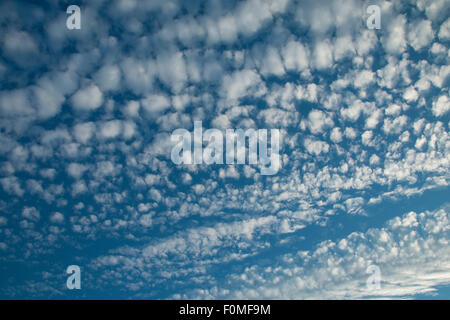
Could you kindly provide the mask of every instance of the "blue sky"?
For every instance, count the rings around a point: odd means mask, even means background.
[[[144,1],[128,0],[72,2],[56,1],[1,1],[0,12],[0,299],[340,299],[389,298],[450,299],[449,201],[450,187],[449,83],[450,3],[444,0],[392,1],[296,1],[292,0],[204,1]],[[171,133],[180,127],[192,131],[194,121],[202,121],[204,129],[280,129],[280,170],[274,175],[261,175],[259,165],[175,165],[171,159]],[[81,266],[81,290],[66,289],[66,269],[70,264]],[[68,5],[81,7],[81,29],[68,30],[66,26]],[[381,29],[366,27],[368,5],[380,6]],[[381,276],[380,288],[366,286],[370,265],[378,266]]]

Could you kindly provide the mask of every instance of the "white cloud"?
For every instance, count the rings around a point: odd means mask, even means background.
[[[141,105],[146,112],[152,117],[155,117],[163,112],[170,107],[170,102],[169,98],[164,95],[150,95],[145,98],[141,100]]]
[[[430,20],[434,21],[438,21],[444,18],[448,17],[448,4],[446,0],[418,0],[417,2],[417,6],[420,10],[425,11],[426,15]]]
[[[257,88],[261,81],[260,77],[255,71],[251,70],[240,70],[242,71],[237,71],[230,75],[225,75],[222,86],[222,93],[227,99],[234,100],[244,96],[250,94]]]
[[[24,89],[16,89],[18,90],[4,91],[0,91],[0,111],[3,117],[14,117],[19,116],[21,117],[34,116],[35,112],[30,103],[29,98],[29,93]]]
[[[344,35],[346,36],[341,36],[337,38],[334,44],[334,56],[336,61],[338,61],[344,58],[353,56],[356,52],[354,44],[351,36],[349,35]]]
[[[228,166],[228,168],[226,170],[222,169],[219,170],[219,177],[222,179],[228,178],[239,179],[240,175],[238,171],[236,170],[235,166]]]
[[[362,139],[362,143],[367,146],[369,146],[373,145],[372,140],[373,136],[373,132],[369,130],[368,130],[364,132],[363,133],[361,137]]]
[[[292,125],[296,123],[299,115],[295,112],[290,112],[276,108],[270,108],[262,110],[258,114],[258,118],[263,119],[266,124],[270,127],[281,127],[279,126],[286,127]]]
[[[94,110],[98,108],[102,105],[103,101],[103,94],[96,85],[92,85],[79,89],[71,98],[72,106],[78,110],[89,111]]]
[[[34,207],[24,207],[22,211],[22,216],[27,219],[35,222],[40,220],[40,212]]]
[[[197,290],[191,289],[184,297],[194,298],[237,299],[245,298],[256,299],[347,299],[407,297],[412,295],[436,292],[436,286],[447,284],[450,280],[448,242],[448,213],[443,209],[432,212],[408,213],[390,220],[381,228],[372,228],[362,232],[354,232],[344,238],[333,241],[324,241],[311,251],[299,251],[285,255],[279,259],[280,263],[276,268],[254,265],[245,269],[243,273],[229,275],[227,285],[219,290],[213,286],[208,289]],[[365,284],[371,274],[365,273],[370,265],[376,265],[381,270],[380,289],[372,288]],[[360,203],[360,199],[354,198],[351,202]]]
[[[38,117],[44,119],[50,118],[58,114],[61,109],[61,105],[65,99],[63,95],[59,90],[57,86],[49,80],[44,78],[38,82],[38,86],[32,87],[33,95],[34,99],[33,99],[37,113]]]
[[[448,96],[444,95],[441,95],[438,99],[433,102],[432,109],[433,114],[438,117],[443,115],[447,113],[450,109],[450,102]]]
[[[374,154],[370,157],[369,162],[372,165],[376,165],[380,163],[380,158],[375,154]]]
[[[423,20],[419,22],[415,21],[410,24],[410,30],[408,34],[408,43],[417,51],[422,49],[430,44],[434,37],[434,33],[432,28],[431,21],[427,20]]]
[[[272,47],[268,47],[266,51],[266,53],[262,62],[261,71],[262,74],[267,75],[271,75],[280,76],[284,75],[285,72],[283,64],[280,56],[276,48]]]
[[[356,138],[357,134],[355,130],[354,129],[350,127],[346,127],[345,131],[344,132],[345,136],[348,138],[352,139]]]
[[[69,175],[76,179],[79,179],[84,173],[88,168],[87,166],[77,163],[70,163],[67,167],[67,171]]]
[[[160,176],[155,174],[147,174],[145,177],[145,183],[150,186],[153,185],[159,184],[160,180]]]
[[[239,29],[243,35],[250,35],[258,31],[268,20],[272,18],[272,14],[268,5],[270,2],[263,1],[262,3],[255,0],[250,0],[241,4],[238,9],[236,13],[236,20],[239,24]],[[281,3],[284,1],[278,1],[274,3],[274,8],[278,9],[279,11],[283,10],[283,6],[277,8],[275,5],[277,3]]]
[[[174,53],[164,53],[160,54],[157,58],[156,64],[158,69],[158,75],[162,82],[172,89],[176,93],[180,91],[185,85],[187,81],[187,76],[185,63],[183,53],[181,52],[176,52]]]
[[[127,102],[122,111],[126,116],[133,117],[137,117],[139,114],[140,105],[139,101],[135,101],[134,100]]]
[[[412,102],[417,100],[419,96],[416,90],[411,86],[406,89],[403,95],[403,98],[408,102]]]
[[[376,45],[378,41],[378,39],[375,33],[370,30],[365,30],[358,36],[356,44],[356,49],[358,53],[360,56],[364,56],[368,54]]]
[[[121,72],[119,68],[115,65],[105,65],[94,75],[94,79],[99,87],[103,91],[110,91],[118,89],[120,84],[121,76]]]
[[[149,92],[153,85],[154,78],[156,74],[156,67],[152,61],[143,61],[130,57],[123,60],[120,65],[126,86],[134,93],[139,95],[144,94]]]
[[[388,115],[395,116],[399,115],[401,111],[401,107],[400,106],[396,104],[393,104],[391,105],[385,109],[385,114]]]
[[[293,41],[289,41],[282,50],[282,54],[284,65],[287,70],[294,71],[302,71],[307,69],[309,65],[309,55],[307,50],[304,45],[299,42]]]
[[[3,50],[7,57],[11,59],[20,65],[27,66],[35,63],[34,57],[38,56],[39,50],[35,40],[28,32],[22,31],[13,30],[5,34],[2,43]]]
[[[121,133],[122,129],[122,122],[119,120],[113,120],[102,123],[100,127],[99,133],[102,138],[109,139],[116,138]]]
[[[5,177],[0,179],[0,184],[1,184],[4,191],[9,194],[13,194],[19,197],[21,197],[24,193],[24,191],[21,186],[19,179],[16,178],[18,177],[12,176],[8,176],[10,177]]]
[[[225,16],[220,18],[218,22],[217,23],[217,27],[220,38],[223,42],[234,42],[236,39],[239,30],[238,29],[238,25],[236,20],[234,16],[232,15],[227,15]]]
[[[127,140],[131,139],[132,138],[136,135],[137,131],[136,125],[134,122],[130,121],[124,121],[126,122],[122,122],[122,134],[124,139]]]
[[[369,129],[373,129],[376,128],[376,127],[381,119],[382,119],[383,115],[382,111],[379,109],[377,109],[373,111],[366,120],[365,127]]]
[[[356,74],[356,75],[354,79],[354,86],[357,88],[363,88],[368,86],[372,83],[374,82],[374,76],[375,76],[374,72],[373,72],[369,70],[363,70]]]
[[[184,173],[182,176],[182,180],[183,184],[190,184],[192,181],[192,176],[188,173]]]
[[[340,129],[341,128],[336,127],[332,129],[330,134],[330,138],[333,142],[338,143],[342,141],[342,133]]]
[[[139,220],[140,224],[145,227],[150,227],[152,224],[153,223],[152,219],[152,215],[153,214],[149,213],[141,216]]]
[[[73,134],[76,140],[81,143],[85,144],[90,140],[93,135],[95,128],[95,124],[91,122],[87,122],[85,123],[80,123],[75,125],[73,129]]]
[[[219,115],[212,120],[212,124],[214,128],[229,129],[231,128],[231,123],[227,115],[222,114],[220,115]]]
[[[78,180],[72,184],[72,197],[76,197],[76,196],[87,192],[88,190],[85,181],[81,180]]]
[[[404,115],[402,115],[393,119],[387,118],[384,121],[383,126],[382,128],[385,133],[392,134],[399,134],[408,121],[408,117]]]
[[[405,38],[405,31],[406,19],[403,15],[399,15],[391,21],[389,25],[382,29],[387,33],[383,36],[382,41],[386,51],[391,54],[400,54],[404,52],[406,48],[407,42]]]
[[[50,219],[51,222],[56,224],[60,224],[64,222],[64,215],[62,213],[58,212],[54,212],[51,216]]]
[[[347,108],[343,108],[339,111],[344,119],[354,122],[358,119],[365,106],[364,105],[360,100],[356,100]]]
[[[197,195],[201,195],[205,192],[205,188],[204,186],[200,184],[197,184],[193,186],[192,187],[194,191]]]
[[[308,138],[304,140],[304,145],[306,149],[310,154],[317,155],[317,156],[323,153],[328,153],[329,149],[329,145],[325,142],[324,141],[314,140]]]
[[[325,41],[320,41],[315,44],[313,58],[315,68],[322,70],[327,68],[331,68],[333,63],[333,53],[332,46],[329,42]]]
[[[329,115],[319,110],[313,110],[309,113],[308,118],[308,126],[310,130],[313,134],[317,134],[321,133],[326,129],[333,126],[334,124],[333,120],[329,116]]]
[[[449,18],[440,26],[439,35],[438,33],[439,39],[443,40],[447,40],[447,42],[450,38],[450,18]]]

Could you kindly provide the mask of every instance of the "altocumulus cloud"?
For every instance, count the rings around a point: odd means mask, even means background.
[[[213,1],[97,0],[81,2],[82,29],[66,29],[66,3],[55,1],[40,2],[2,1],[0,5],[0,240],[0,296],[4,298],[69,298],[64,279],[66,267],[75,263],[82,268],[82,291],[70,292],[70,297],[101,298],[352,298],[417,297],[426,294],[446,299],[450,277],[448,198],[450,176],[449,95],[450,5],[446,0],[380,2],[381,30],[366,29],[365,14],[369,1],[281,0]],[[192,132],[194,121],[202,121],[205,128],[280,129],[280,170],[274,176],[261,176],[259,165],[175,165],[170,158],[172,131],[180,127]],[[376,265],[381,269],[380,289],[372,290],[366,286],[367,266]]]

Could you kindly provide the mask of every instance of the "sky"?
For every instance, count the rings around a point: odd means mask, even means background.
[[[450,65],[450,2],[445,0],[387,1],[262,0],[230,1],[124,0],[56,1],[0,1],[0,299],[450,299],[450,133]],[[195,121],[202,121],[203,129],[277,129],[280,133],[280,169],[273,175],[261,175],[261,164],[175,164],[171,158],[173,130],[193,130]],[[67,267],[79,265],[81,289],[69,289]],[[379,6],[380,28],[369,28],[367,6]],[[71,4],[80,7],[80,28],[67,28],[72,14],[65,11]],[[378,271],[378,286],[371,285],[373,267]]]

